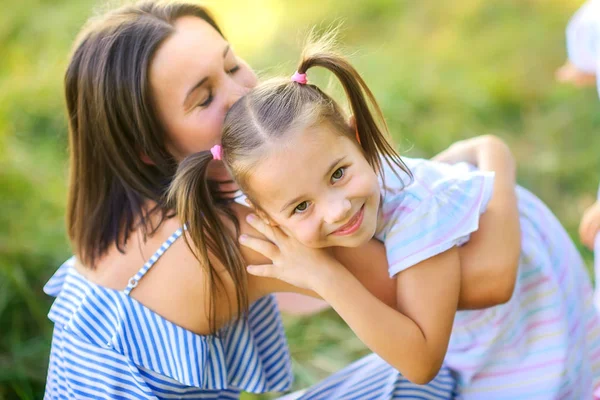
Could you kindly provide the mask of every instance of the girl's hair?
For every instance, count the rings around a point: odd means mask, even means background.
[[[369,164],[383,176],[383,160],[391,166],[397,166],[411,176],[408,170],[387,138],[387,127],[373,95],[359,74],[343,56],[331,50],[334,37],[333,33],[305,46],[297,71],[302,74],[314,67],[323,67],[335,75],[343,87],[356,122],[356,132],[350,128],[348,119],[334,100],[314,85],[294,82],[289,78],[271,80],[260,85],[235,103],[227,114],[223,129],[221,155],[223,161],[240,187],[251,200],[254,196],[253,189],[247,186],[248,177],[260,160],[265,157],[265,146],[279,140],[288,134],[325,123],[341,134],[358,141]],[[240,281],[245,274],[245,263],[238,248],[237,241],[223,228],[219,218],[220,209],[216,200],[210,193],[206,178],[207,166],[214,157],[209,150],[188,157],[181,163],[169,192],[170,203],[175,204],[178,216],[188,224],[188,233],[204,264],[212,271],[214,267],[208,258],[209,251],[214,253],[235,281]],[[235,287],[239,299],[247,299],[247,285]]]
[[[195,16],[207,22],[218,32],[222,34],[215,21],[203,6],[185,3],[163,3],[147,1],[117,9],[97,18],[90,19],[78,36],[65,76],[65,92],[69,126],[70,176],[67,211],[67,229],[76,255],[90,268],[94,268],[96,261],[113,245],[122,251],[132,230],[139,225],[145,236],[154,232],[169,215],[163,199],[178,165],[166,149],[167,135],[157,116],[149,81],[149,71],[153,57],[159,47],[174,31],[174,22],[182,16]],[[153,165],[141,161],[141,154],[148,155]]]

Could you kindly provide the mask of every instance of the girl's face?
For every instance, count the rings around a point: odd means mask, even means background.
[[[151,63],[149,77],[158,116],[168,134],[167,148],[178,161],[190,154],[210,148],[221,141],[221,131],[225,115],[234,102],[256,85],[258,79],[246,63],[235,55],[234,51],[215,29],[202,19],[195,17],[183,17],[175,22],[175,32],[158,49]]]
[[[279,143],[268,145],[268,154],[252,172],[248,179],[248,186],[257,204],[269,219],[306,246],[317,248],[337,246],[356,247],[371,239],[375,233],[380,199],[380,189],[377,175],[367,161],[357,143],[335,131],[326,124],[288,135]]]

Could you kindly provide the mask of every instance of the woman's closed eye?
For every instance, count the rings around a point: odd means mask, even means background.
[[[197,107],[207,107],[212,102],[213,98],[213,95],[211,90],[208,94],[208,95],[205,100],[197,104]]]
[[[209,91],[208,95],[204,101],[200,102],[195,106],[204,108],[209,106],[213,100],[214,98],[212,90],[210,91]],[[234,67],[227,70],[225,71],[229,74],[234,74],[240,70],[240,66],[239,65],[235,65]]]

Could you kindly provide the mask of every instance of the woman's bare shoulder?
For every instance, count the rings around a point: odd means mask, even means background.
[[[208,302],[204,270],[183,239],[179,238],[162,255],[132,290],[130,296],[164,318],[186,329],[199,334],[210,334],[207,306]],[[140,232],[135,231],[131,233],[123,252],[114,247],[100,260],[94,270],[79,266],[77,268],[87,279],[99,285],[121,291],[126,288],[130,280],[181,225],[175,217],[163,222],[154,234],[144,240]]]

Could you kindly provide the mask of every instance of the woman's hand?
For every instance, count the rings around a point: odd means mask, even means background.
[[[475,138],[455,142],[445,150],[433,157],[432,160],[451,164],[454,164],[460,162],[466,162],[475,165],[476,161],[476,153],[477,145],[480,140],[480,136]]]
[[[484,135],[456,142],[446,149],[432,158],[435,161],[453,164],[460,162],[466,162],[481,168],[482,161],[486,161],[491,154],[495,154],[502,153],[506,158],[512,160],[504,167],[509,167],[514,172],[516,172],[514,158],[508,146],[498,137],[491,135]]]
[[[589,248],[593,250],[596,236],[600,230],[600,201],[597,201],[585,211],[580,223],[579,232],[580,237],[583,244]]]
[[[279,227],[268,225],[254,214],[249,214],[246,220],[252,227],[265,236],[268,240],[262,239],[247,235],[242,235],[239,239],[241,244],[263,255],[271,260],[273,264],[250,265],[246,268],[250,274],[263,277],[275,278],[301,288],[312,290],[318,293],[319,284],[331,279],[331,271],[340,271],[344,269],[342,265],[337,262],[329,252],[324,249],[315,249],[306,247],[294,238],[283,232]]]
[[[465,161],[477,166],[482,171],[493,171],[495,175],[493,194],[487,206],[487,210],[480,218],[478,230],[472,234],[468,243],[459,249],[461,270],[461,289],[459,303],[461,309],[483,308],[507,302],[511,298],[515,285],[521,247],[520,238],[520,225],[516,192],[516,164],[514,158],[507,145],[498,137],[486,135],[456,143],[434,158],[438,161],[453,163]]]

